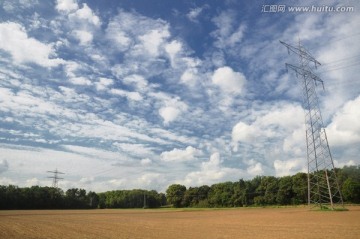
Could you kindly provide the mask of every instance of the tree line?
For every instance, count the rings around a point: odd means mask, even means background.
[[[132,190],[122,190],[110,191],[103,193],[98,193],[99,199],[98,208],[158,208],[167,204],[165,194],[156,192],[158,191],[152,190],[150,191],[138,189]]]
[[[254,206],[277,205],[294,205],[307,203],[307,174],[303,173],[298,173],[292,176],[277,177],[269,176],[258,176],[250,180],[245,180],[241,179],[236,182],[226,182],[214,184],[210,186],[206,185],[198,187],[191,187],[187,188],[183,185],[177,184],[173,184],[168,187],[165,194],[152,190],[151,191],[139,189],[129,190],[117,190],[100,193],[97,193],[76,188],[66,190],[65,193],[61,188],[35,186],[22,188],[12,185],[4,186],[0,184],[0,209],[82,209],[105,208],[158,208],[166,205],[176,207],[237,207]],[[360,166],[345,166],[344,168],[336,170],[344,201],[348,203],[360,203]]]
[[[0,209],[84,209],[97,208],[99,200],[99,196],[94,192],[90,192],[86,193],[86,190],[77,188],[69,189],[65,192],[61,188],[47,187],[35,186],[22,188],[12,185],[4,186],[0,184]]]
[[[65,193],[61,188],[35,186],[22,188],[12,185],[4,186],[0,184],[0,209],[84,209],[107,208],[140,208],[144,207],[149,208],[155,208],[166,204],[165,194],[154,191],[141,190],[137,189],[131,190],[123,190],[111,191],[103,193],[87,192],[83,189],[74,188],[68,189]]]
[[[187,188],[183,185],[177,184],[170,185],[166,191],[167,202],[174,207],[234,207],[255,206],[278,205],[295,205],[307,203],[307,173],[298,173],[292,176],[277,177],[271,176],[257,176],[250,180],[245,180],[241,179],[236,182],[226,182],[214,184],[210,186],[191,187]],[[344,201],[348,203],[360,203],[360,166],[345,166],[343,169],[336,169],[337,175]]]

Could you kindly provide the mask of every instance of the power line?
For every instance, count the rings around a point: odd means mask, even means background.
[[[360,35],[360,32],[350,35],[339,38],[336,38],[332,40],[327,42],[327,44],[336,42],[340,41],[353,37]]]
[[[360,32],[356,32],[358,33],[354,33],[354,34],[341,37],[335,38],[331,40],[326,42],[327,46],[328,45],[331,43],[337,42],[340,41],[351,38],[351,37],[355,37],[360,35]],[[317,47],[313,46],[315,47],[309,48],[309,50],[312,50],[318,47],[316,46]],[[323,45],[323,42],[320,43]]]
[[[347,61],[348,59],[359,58],[360,58],[360,55],[356,55],[354,56],[348,57],[333,61],[321,64],[323,65],[321,66],[325,66],[332,65],[334,63],[342,62],[343,61]]]
[[[352,63],[353,64],[346,65],[342,65],[334,66],[319,72],[319,74],[325,73],[327,72],[339,70],[344,69],[355,66],[360,65],[360,59],[358,60],[357,61]]]

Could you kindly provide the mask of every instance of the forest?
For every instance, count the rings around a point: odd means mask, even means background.
[[[106,208],[157,208],[165,206],[180,207],[239,207],[256,206],[279,205],[295,205],[307,203],[307,174],[303,173],[298,173],[291,176],[278,177],[270,176],[257,176],[250,180],[245,180],[241,179],[235,182],[226,182],[214,184],[210,186],[206,185],[198,187],[191,187],[187,188],[183,185],[177,184],[173,184],[168,187],[165,194],[152,190],[132,189],[134,190],[117,190],[97,193],[76,188],[69,189],[65,191],[59,188],[34,186],[22,188],[12,185],[0,185],[0,209],[83,209]],[[346,166],[341,169],[336,169],[338,180],[340,185],[343,198],[346,203],[360,203],[360,166]]]

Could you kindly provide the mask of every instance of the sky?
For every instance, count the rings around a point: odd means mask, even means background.
[[[0,0],[0,184],[24,186],[52,186],[52,174],[47,171],[63,171],[59,185],[62,189],[81,188],[98,192],[113,190],[143,188],[164,192],[170,184],[177,183],[190,187],[252,178],[258,175],[284,176],[307,171],[304,117],[302,102],[301,81],[294,73],[286,71],[285,63],[298,64],[297,56],[289,53],[279,40],[295,45],[301,43],[322,64],[315,72],[324,82],[325,89],[317,88],[322,116],[335,166],[360,165],[360,85],[359,76],[360,54],[360,1],[303,1],[185,0],[181,1],[155,0],[109,0],[105,1],[65,0]],[[289,6],[337,7],[354,7],[351,12],[291,12]]]

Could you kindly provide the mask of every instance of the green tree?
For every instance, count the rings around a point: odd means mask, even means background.
[[[158,203],[159,201],[159,206],[165,206],[167,204],[166,195],[163,193],[159,193],[157,197]]]
[[[284,176],[286,177],[281,177],[279,180],[279,189],[276,196],[276,202],[281,205],[286,205],[291,204],[292,199],[294,194],[292,188],[292,180],[291,176]]]
[[[22,203],[26,200],[23,200],[24,196],[22,193],[21,189],[16,186],[12,185],[10,185],[6,188],[5,193],[5,198],[6,204],[4,205],[5,209],[21,209]]]
[[[199,200],[198,198],[199,194],[199,188],[197,187],[191,187],[185,191],[183,201],[182,203],[184,207],[194,206],[198,204]]]
[[[86,190],[82,189],[74,188],[70,189],[68,189],[65,194],[65,207],[68,208],[88,208],[89,206],[89,205],[86,194]]]
[[[105,208],[106,208],[106,193],[99,193],[98,195],[99,197],[98,208],[102,209]]]
[[[239,180],[239,181],[233,184],[234,189],[233,190],[234,193],[232,197],[232,200],[234,204],[234,206],[241,207],[245,205],[247,205],[247,201],[246,192],[247,189],[245,181],[242,179]]]
[[[233,200],[232,202],[234,191],[233,183],[231,182],[223,182],[225,183],[220,183],[212,185],[208,194],[208,200],[211,206],[214,207],[233,207],[234,205]]]
[[[87,196],[88,204],[89,208],[97,208],[99,204],[99,196],[94,192],[90,192],[92,191],[88,192]]]
[[[342,187],[342,193],[345,201],[348,202],[356,203],[360,203],[360,182],[355,181],[353,178],[347,178],[344,183]]]
[[[254,203],[258,205],[262,205],[266,204],[269,205],[276,204],[276,198],[278,190],[278,180],[276,177],[270,176],[263,176],[265,177],[261,177],[261,181],[259,186],[257,187],[256,191],[258,194],[258,196],[256,196],[256,201],[254,197]]]
[[[306,173],[302,173],[300,172],[293,176],[292,177],[292,187],[294,195],[293,195],[292,199],[292,203],[295,204],[304,204],[306,203],[308,199],[307,198],[308,186],[308,182],[307,184],[308,177]]]
[[[254,202],[256,196],[259,196],[260,194],[257,190],[257,189],[260,185],[262,178],[261,176],[256,176],[256,177],[249,181],[245,181],[246,188],[245,192],[246,196],[246,203],[245,201],[244,205],[252,205],[256,202]]]
[[[7,201],[7,194],[6,196],[7,187],[2,185],[0,185],[0,209],[6,209]]]
[[[209,202],[208,201],[209,192],[211,188],[207,185],[203,185],[198,188],[197,203],[197,204],[193,206],[201,208],[206,208],[210,206]]]
[[[168,203],[173,205],[173,207],[181,207],[183,206],[182,203],[184,199],[185,191],[186,193],[186,188],[184,185],[176,184],[171,184],[166,191],[166,196]]]
[[[358,166],[345,166],[341,169],[337,169],[337,174],[340,186],[341,185],[349,178],[353,178],[352,179],[358,182],[360,182],[360,165]]]

